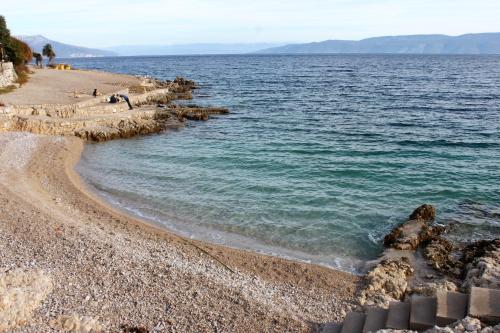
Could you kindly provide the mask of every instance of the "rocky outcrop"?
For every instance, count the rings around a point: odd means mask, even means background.
[[[462,286],[465,290],[471,287],[480,287],[496,289],[500,289],[500,239],[496,239],[491,241],[481,241],[473,244],[465,248],[463,260],[466,265],[464,282]]]
[[[384,245],[387,247],[391,247],[398,250],[415,250],[421,243],[431,239],[442,232],[443,232],[443,228],[438,226],[430,226],[430,224],[435,218],[435,207],[425,204],[416,209],[409,217],[408,221],[393,229],[384,239]]]
[[[401,258],[394,258],[384,260],[368,273],[365,277],[366,284],[360,295],[359,299],[360,305],[374,305],[387,308],[391,301],[400,300],[404,297],[408,284],[408,279],[414,272],[407,257],[403,257]]]
[[[27,105],[0,108],[0,131],[26,131],[38,134],[71,136],[73,135],[89,141],[104,141],[160,132],[168,128],[179,128],[185,120],[208,120],[211,115],[228,113],[228,109],[210,107],[206,108],[193,105],[181,106],[170,103],[176,99],[190,98],[191,90],[195,88],[195,82],[177,77],[174,82],[149,79],[143,93],[130,95],[129,100],[136,107],[130,111],[127,103],[108,103],[100,99],[92,99],[73,104],[63,105]],[[127,94],[128,90],[119,93]]]
[[[173,118],[169,112],[163,111],[158,111],[150,115],[145,115],[145,114],[134,117],[121,118],[109,121],[104,124],[88,125],[75,130],[74,135],[85,140],[99,142],[122,138],[127,138],[139,135],[143,135],[157,133],[168,128],[176,128],[181,125]]]
[[[479,241],[465,246],[459,243],[452,242],[444,237],[445,227],[431,223],[435,220],[435,208],[429,205],[423,205],[415,210],[409,217],[408,221],[393,229],[390,234],[385,237],[384,242],[387,248],[384,253],[384,257],[394,259],[384,260],[373,269],[365,275],[366,286],[362,291],[359,298],[360,305],[377,305],[385,308],[391,300],[402,300],[414,294],[435,297],[439,291],[467,292],[470,287],[478,287],[500,289],[500,239]],[[425,333],[445,333],[464,332],[487,333],[500,333],[500,325],[493,327],[487,327],[478,320],[469,317],[443,328],[435,327]],[[400,330],[384,329],[377,333],[414,332],[409,330]]]
[[[186,79],[181,77],[176,77],[176,79],[172,82],[175,84],[179,86],[179,87],[183,87],[183,89],[194,90],[192,89],[197,89],[197,86],[195,82],[191,80]]]
[[[429,244],[427,244],[423,250],[423,253],[425,257],[433,267],[435,269],[440,272],[457,278],[462,275],[463,263],[459,260],[460,256],[459,251],[457,251],[451,242],[443,238],[439,237],[435,237]]]
[[[468,245],[464,247],[460,247],[441,237],[437,237],[423,248],[423,254],[430,264],[438,271],[448,276],[458,280],[463,280],[461,287],[466,290],[472,286],[490,288],[500,288],[500,239],[490,240],[482,240]]]
[[[171,109],[178,119],[182,121],[186,119],[191,120],[203,121],[208,120],[210,115],[225,114],[229,113],[229,110],[226,108],[217,108],[211,107],[205,108],[198,106],[194,105],[188,106],[176,106],[171,106]]]
[[[419,207],[415,209],[409,217],[409,220],[421,220],[429,222],[434,221],[436,216],[436,209],[432,205],[426,204],[424,204]]]

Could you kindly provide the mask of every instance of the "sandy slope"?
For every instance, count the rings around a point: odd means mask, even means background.
[[[156,332],[301,332],[314,330],[316,324],[340,319],[354,295],[358,278],[349,274],[311,265],[303,264],[183,239],[145,224],[116,211],[97,200],[88,193],[73,170],[84,144],[80,139],[42,136],[24,133],[0,134],[0,297],[2,293],[1,279],[14,274],[26,274],[29,278],[21,279],[25,290],[33,292],[37,277],[43,277],[45,288],[37,295],[41,300],[32,314],[26,313],[27,322],[22,329],[7,331],[22,332],[54,332],[50,327],[75,327],[78,323],[96,328],[100,326],[107,332],[124,332],[123,327],[143,327]],[[3,306],[0,300],[0,320]],[[61,316],[75,314],[73,318]]]

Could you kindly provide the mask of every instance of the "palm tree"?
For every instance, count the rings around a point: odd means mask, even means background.
[[[47,57],[48,57],[49,61],[47,62],[50,64],[56,56],[55,52],[54,52],[52,47],[51,44],[47,44],[43,47],[42,54]]]

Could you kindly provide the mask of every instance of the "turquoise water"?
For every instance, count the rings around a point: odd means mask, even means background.
[[[194,104],[228,106],[233,113],[202,123],[189,123],[185,129],[152,136],[87,145],[78,169],[88,184],[109,201],[128,211],[193,237],[354,270],[364,261],[375,258],[381,251],[380,240],[387,231],[423,202],[437,205],[440,223],[458,223],[451,236],[466,239],[499,236],[500,225],[500,56],[412,56],[320,55],[315,56],[212,56],[111,58],[70,60],[76,67],[155,76],[162,79],[171,79],[178,75],[198,81],[201,89],[196,90]]]

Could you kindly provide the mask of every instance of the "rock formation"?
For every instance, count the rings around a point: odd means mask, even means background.
[[[424,256],[435,269],[440,272],[451,276],[458,277],[462,274],[462,269],[463,265],[456,257],[460,255],[455,251],[455,248],[451,242],[441,237],[437,237],[430,242],[430,243],[426,245],[423,251]]]
[[[466,292],[471,287],[500,288],[500,239],[481,241],[466,245],[455,243],[445,238],[446,227],[433,223],[436,212],[435,208],[429,205],[422,205],[411,214],[406,222],[394,228],[384,239],[384,244],[387,248],[383,256],[383,260],[365,275],[365,285],[360,294],[359,299],[360,305],[376,305],[386,308],[391,300],[402,300],[413,294],[428,296],[435,296],[438,291],[457,291]]]
[[[211,115],[228,113],[228,109],[210,107],[206,108],[193,105],[183,106],[172,104],[173,99],[191,99],[191,90],[196,87],[195,82],[181,78],[177,78],[172,82],[149,79],[145,80],[144,86],[135,86],[129,88],[136,93],[130,96],[130,102],[136,107],[130,111],[125,103],[110,104],[103,100],[93,99],[74,104],[62,105],[27,105],[4,107],[0,107],[0,131],[26,131],[39,134],[74,136],[87,140],[97,142],[160,132],[168,128],[179,128],[185,120],[208,120]],[[122,94],[128,94],[129,90],[118,92]]]
[[[427,241],[443,230],[437,226],[430,226],[429,224],[435,220],[435,208],[430,205],[422,205],[415,210],[409,217],[408,221],[393,229],[384,239],[384,245],[387,247],[391,247],[398,250],[415,250],[422,242]]]
[[[469,261],[466,266],[465,278],[462,287],[465,289],[475,286],[476,287],[480,287],[496,289],[500,289],[500,239],[496,239],[491,241],[481,241],[468,246],[464,251],[464,260]]]
[[[394,258],[384,260],[368,273],[365,277],[366,285],[362,291],[359,299],[360,305],[374,305],[386,308],[388,307],[391,301],[400,300],[404,297],[408,284],[408,278],[412,275],[414,271],[409,262],[408,258],[403,257],[401,258]]]

